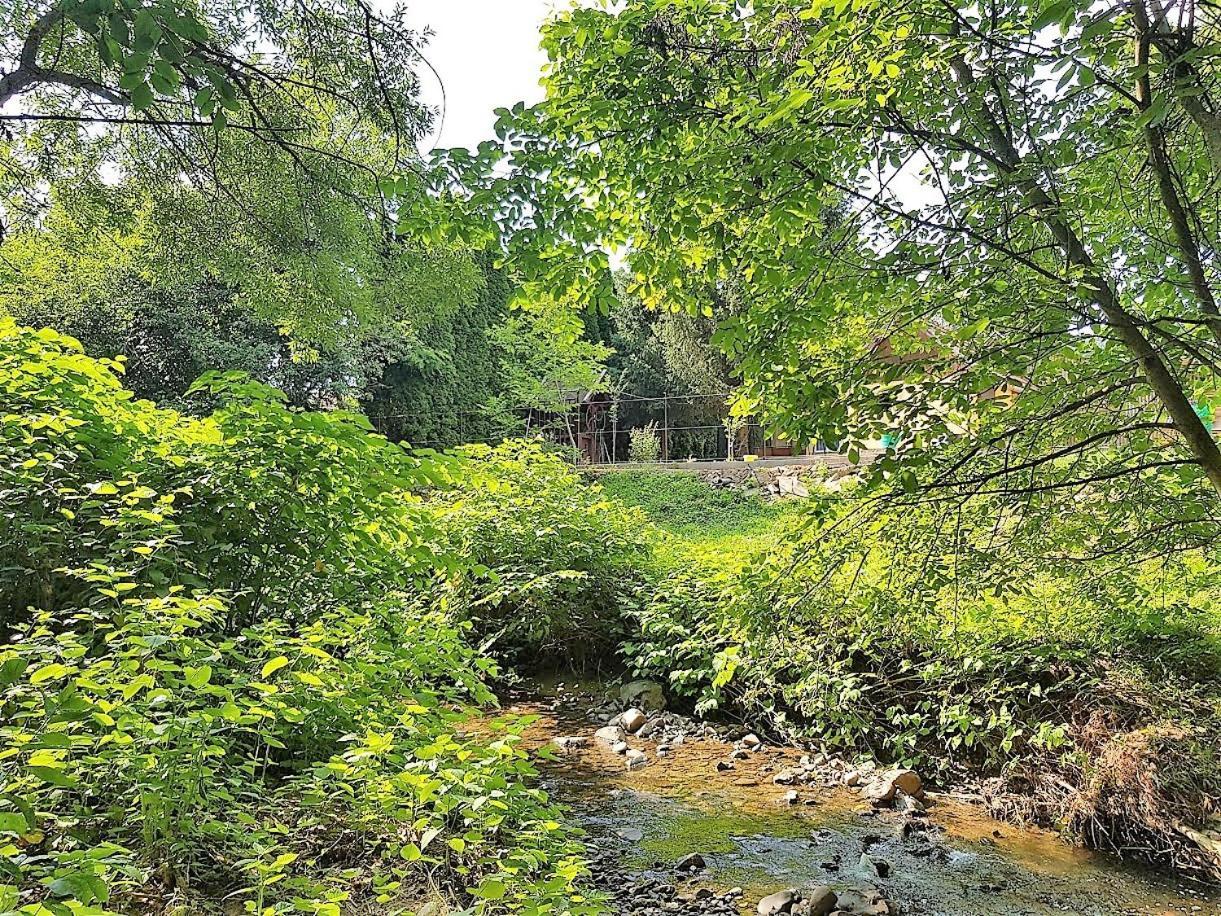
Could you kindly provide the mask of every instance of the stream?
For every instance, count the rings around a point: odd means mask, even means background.
[[[735,745],[691,722],[692,732],[658,756],[659,736],[627,738],[631,747],[647,755],[647,764],[630,770],[623,756],[592,735],[605,721],[608,698],[598,687],[566,688],[562,684],[539,688],[510,701],[509,712],[539,716],[524,736],[532,747],[551,746],[558,735],[582,738],[541,763],[544,786],[586,832],[594,857],[595,880],[615,897],[612,912],[641,915],[670,913],[755,914],[758,900],[778,890],[826,885],[837,893],[844,912],[942,916],[992,916],[996,914],[1221,914],[1221,897],[1196,885],[1188,885],[1068,844],[1053,833],[994,821],[978,805],[929,792],[926,812],[874,811],[856,790],[839,787],[774,785],[775,776],[798,764],[802,750],[766,746],[732,760]],[[685,873],[675,866],[691,852],[702,856],[703,866]]]

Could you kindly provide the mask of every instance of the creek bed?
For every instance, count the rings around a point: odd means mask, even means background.
[[[1187,885],[1067,844],[1052,832],[1019,827],[993,820],[976,805],[935,795],[926,816],[916,821],[895,812],[872,812],[852,790],[801,786],[797,804],[786,803],[787,787],[772,784],[772,774],[797,762],[800,750],[768,747],[720,773],[716,767],[734,748],[718,738],[689,739],[661,758],[653,741],[630,738],[630,744],[648,754],[649,765],[629,772],[622,757],[595,740],[542,763],[545,786],[587,832],[590,844],[603,862],[614,863],[616,882],[673,883],[683,898],[693,898],[702,887],[719,894],[738,886],[740,913],[752,915],[761,896],[785,887],[877,887],[908,916],[994,916],[998,914],[1195,914],[1221,916],[1221,898],[1196,885]],[[512,711],[539,715],[526,738],[538,747],[561,735],[590,736],[601,721],[590,711],[598,699],[585,691],[561,692],[517,703]],[[691,877],[675,873],[674,863],[693,851],[702,854],[707,866]],[[889,867],[885,878],[861,864],[862,851]]]

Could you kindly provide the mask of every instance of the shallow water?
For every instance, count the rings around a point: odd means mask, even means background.
[[[796,763],[801,751],[771,747],[737,763],[733,771],[717,772],[716,762],[727,758],[732,746],[718,740],[689,740],[660,759],[652,741],[631,738],[630,743],[649,754],[649,766],[628,773],[623,758],[596,742],[542,764],[545,785],[585,828],[591,841],[634,873],[674,881],[673,863],[688,852],[701,852],[709,867],[696,879],[682,884],[690,895],[703,886],[721,893],[735,886],[743,888],[742,913],[754,913],[757,899],[780,888],[826,884],[835,888],[877,886],[906,913],[933,916],[988,916],[1004,914],[1221,914],[1221,899],[1194,885],[1184,885],[1067,844],[1053,833],[996,822],[975,805],[934,795],[925,821],[930,827],[901,837],[904,816],[893,812],[872,813],[851,790],[802,786],[798,805],[785,804],[786,787],[772,784],[772,774]],[[557,735],[590,735],[599,724],[588,715],[590,696],[561,690],[559,694],[512,708],[541,716],[526,734],[531,743],[541,746]],[[860,857],[864,849],[891,867],[886,879],[861,870]]]

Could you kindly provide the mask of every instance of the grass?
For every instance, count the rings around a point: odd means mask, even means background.
[[[734,488],[713,488],[694,473],[625,470],[603,474],[597,479],[607,494],[626,504],[639,507],[654,525],[671,535],[670,548],[680,556],[696,551],[720,551],[727,555],[739,556],[773,541],[780,532],[800,518],[801,504],[796,500],[767,501],[757,493]]]

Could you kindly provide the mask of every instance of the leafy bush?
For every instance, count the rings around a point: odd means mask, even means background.
[[[726,553],[722,539],[711,549],[692,548],[660,585],[643,591],[638,613],[641,636],[628,646],[641,672],[667,673],[675,686],[710,709],[728,702],[771,717],[775,723],[811,731],[832,746],[866,748],[880,756],[926,766],[970,762],[998,768],[1026,749],[1063,745],[1068,704],[1108,678],[1116,666],[1136,666],[1149,684],[1192,673],[1221,671],[1221,623],[1209,607],[1221,581],[1221,571],[1198,556],[1179,557],[1169,578],[1166,564],[1113,570],[1105,580],[991,557],[986,576],[972,550],[914,553],[913,545],[930,543],[920,530],[930,522],[918,513],[884,513],[860,524],[843,525],[859,502],[815,497],[806,519],[772,541],[754,542],[738,553]]]
[[[119,363],[89,360],[71,338],[0,324],[0,517],[4,517],[0,590],[12,639],[0,652],[0,911],[51,913],[143,912],[170,902],[196,913],[238,900],[247,912],[332,914],[363,905],[401,912],[416,903],[422,882],[449,881],[453,893],[488,911],[587,913],[591,907],[575,889],[582,872],[578,846],[538,789],[518,736],[523,723],[506,720],[482,738],[455,738],[472,705],[494,701],[483,682],[496,669],[475,652],[428,585],[437,566],[458,569],[414,491],[445,479],[444,461],[414,455],[375,436],[355,416],[286,410],[274,392],[232,376],[208,379],[199,392],[221,403],[212,416],[195,420],[133,399],[118,382]]]
[[[629,461],[641,463],[659,461],[661,457],[661,444],[655,423],[650,423],[645,426],[631,429],[629,433],[630,438],[629,449]]]
[[[528,661],[582,665],[610,658],[622,632],[623,602],[640,576],[650,543],[648,524],[641,513],[606,497],[597,486],[589,486],[571,466],[536,442],[510,441],[498,447],[470,446],[460,451],[469,462],[460,486],[440,493],[434,502],[437,518],[459,563],[448,583],[453,606],[472,620],[476,633],[505,652]]]

